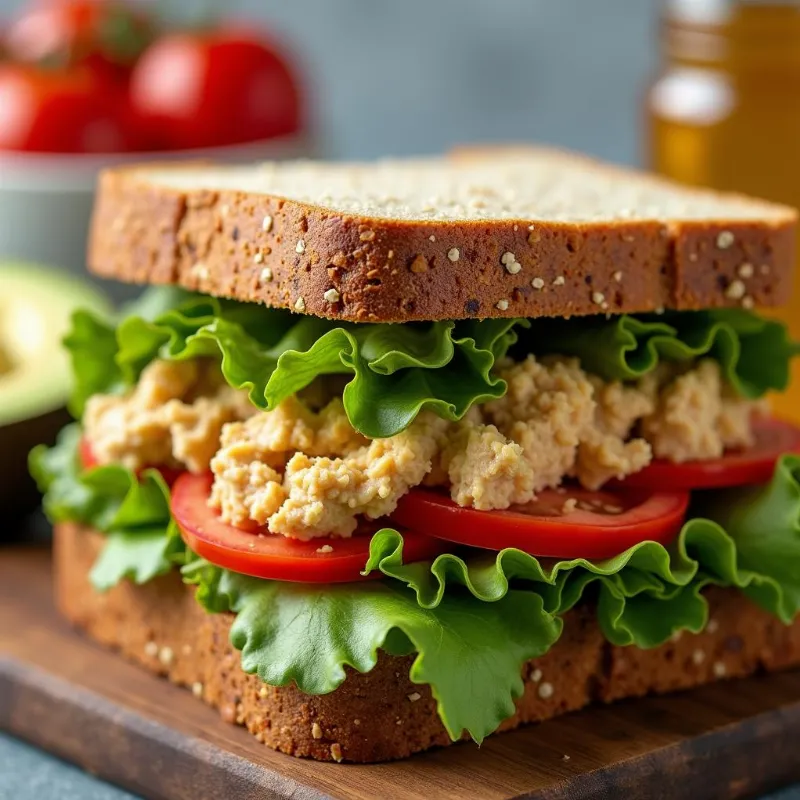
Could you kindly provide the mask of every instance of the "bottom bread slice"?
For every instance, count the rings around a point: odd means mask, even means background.
[[[55,527],[56,598],[61,613],[90,636],[179,685],[189,687],[197,697],[218,709],[224,721],[244,725],[260,742],[285,753],[322,760],[370,762],[403,758],[432,747],[450,744],[428,687],[413,684],[408,676],[411,659],[382,655],[375,669],[366,675],[350,670],[342,687],[325,696],[308,696],[293,686],[272,687],[241,671],[238,653],[228,643],[232,614],[207,614],[195,601],[192,588],[183,585],[178,574],[167,575],[142,586],[124,583],[101,595],[92,588],[87,575],[104,542],[100,533],[66,522]],[[697,635],[684,634],[653,650],[612,646],[602,637],[592,608],[581,608],[565,614],[563,638],[544,656],[524,666],[525,689],[514,716],[500,725],[501,732],[600,702],[689,688],[719,679],[745,676],[761,670],[773,671],[800,665],[800,621],[789,627],[749,602],[740,592],[714,588],[707,593],[711,614],[705,631]]]

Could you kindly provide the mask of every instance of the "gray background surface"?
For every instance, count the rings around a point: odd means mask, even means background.
[[[310,74],[317,76],[321,121],[337,154],[353,158],[437,151],[461,140],[536,140],[557,143],[623,162],[636,161],[639,147],[639,104],[642,88],[656,65],[658,0],[344,0],[295,0],[283,3],[263,3],[275,28],[302,47]],[[240,6],[260,7],[257,0]]]
[[[581,149],[615,161],[636,164],[640,154],[639,107],[642,90],[656,66],[657,0],[254,0],[224,3],[206,2],[218,11],[229,9],[263,19],[295,46],[314,91],[317,121],[326,155],[355,158],[437,152],[454,144],[473,141],[536,140]],[[0,798],[51,800],[115,800],[132,797],[0,734]],[[195,2],[171,3],[184,16],[197,14]],[[21,3],[0,0],[0,13],[9,12]],[[800,793],[783,794],[780,800],[800,799]]]
[[[435,152],[462,140],[537,140],[561,144],[622,162],[636,161],[638,149],[638,105],[641,89],[656,64],[658,0],[228,0],[167,0],[166,5],[180,18],[199,18],[201,5],[221,16],[227,13],[263,21],[295,48],[313,87],[319,122],[329,153],[344,157],[368,157]],[[24,0],[0,0],[0,16],[12,13]]]

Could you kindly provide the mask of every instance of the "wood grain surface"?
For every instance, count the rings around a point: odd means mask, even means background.
[[[56,614],[51,603],[49,556],[45,549],[0,550],[0,727],[130,790],[152,798],[370,798],[497,798],[727,798],[750,797],[800,779],[796,742],[800,736],[800,672],[716,684],[691,692],[592,709],[491,739],[480,749],[469,743],[386,765],[337,765],[302,761],[267,750],[242,729],[222,723],[215,711],[196,701],[191,694],[148,674],[73,632]]]

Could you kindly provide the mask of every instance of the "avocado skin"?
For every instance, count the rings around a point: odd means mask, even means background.
[[[35,417],[0,426],[0,513],[3,520],[18,519],[34,510],[41,500],[41,496],[29,472],[27,462],[29,452],[35,445],[43,443],[49,446],[55,443],[57,433],[72,419],[64,407]],[[0,524],[0,540],[9,540],[19,526]]]

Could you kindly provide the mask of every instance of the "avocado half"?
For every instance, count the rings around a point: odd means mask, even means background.
[[[65,406],[70,393],[72,378],[70,361],[60,342],[69,328],[72,313],[80,307],[110,317],[113,310],[108,300],[87,281],[53,268],[23,263],[0,263],[0,512],[7,516],[18,517],[32,510],[40,500],[35,485],[28,472],[27,457],[31,448],[40,443],[52,444],[58,432],[70,419]],[[7,526],[1,526],[0,538],[8,535]]]

